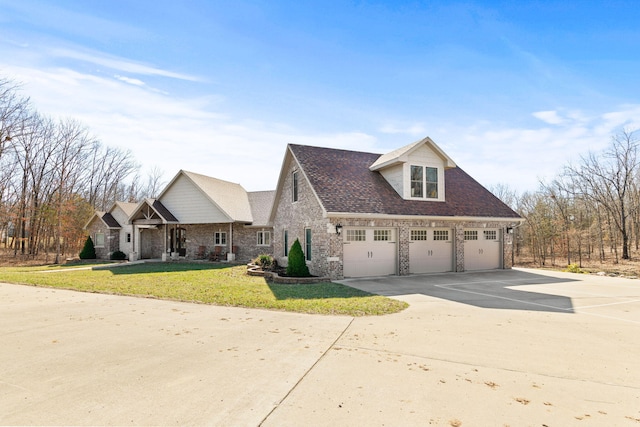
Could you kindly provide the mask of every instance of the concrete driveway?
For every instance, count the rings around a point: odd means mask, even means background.
[[[532,270],[506,271],[351,280],[345,284],[407,301],[410,308],[396,315],[360,318],[316,316],[72,292],[0,283],[0,424],[131,425],[153,424],[278,426],[319,425],[373,425],[514,426],[621,425],[640,426],[640,281]]]

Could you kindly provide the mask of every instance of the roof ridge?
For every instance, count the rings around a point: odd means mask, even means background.
[[[294,147],[298,147],[318,149],[347,152],[353,153],[357,153],[371,155],[376,155],[380,156],[384,154],[362,151],[354,150],[337,148],[331,147],[326,147],[309,145],[301,144],[293,144],[291,143],[287,145]]]

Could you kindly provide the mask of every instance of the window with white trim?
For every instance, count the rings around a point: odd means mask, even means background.
[[[478,231],[476,230],[465,230],[464,233],[464,240],[478,240]]]
[[[225,232],[215,232],[214,235],[214,245],[217,246],[226,246],[227,242],[227,233]]]
[[[288,237],[288,230],[284,230],[283,233],[284,250],[283,253],[284,256],[288,256],[288,250],[289,250],[288,246],[289,242]]]
[[[312,245],[312,236],[311,229],[306,227],[305,232],[305,259],[308,261],[312,260],[311,259],[312,253],[311,249]]]
[[[131,243],[131,233],[126,233],[126,241],[127,243]]]
[[[257,246],[269,246],[271,242],[270,241],[270,232],[268,231],[258,231],[257,234]]]
[[[292,176],[292,201],[294,202],[298,201],[298,171],[293,171]]]
[[[426,167],[426,198],[437,199],[438,197],[438,169],[433,167]]]
[[[94,246],[97,247],[104,247],[105,245],[105,234],[101,232],[96,232],[94,237]]]
[[[414,198],[429,199],[439,199],[439,187],[438,183],[439,177],[439,172],[437,167],[433,167],[416,165],[410,165],[410,197]]]
[[[423,172],[424,168],[421,166],[416,166],[412,165],[410,169],[411,177],[411,197],[423,198]]]

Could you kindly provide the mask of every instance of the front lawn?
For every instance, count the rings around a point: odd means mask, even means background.
[[[134,296],[140,296],[227,306],[270,309],[306,313],[358,316],[387,314],[399,312],[408,307],[406,303],[388,298],[374,295],[346,286],[330,282],[307,285],[277,284],[269,283],[263,278],[245,275],[246,267],[206,263],[147,263],[92,270],[53,271],[45,267],[10,267],[0,268],[0,281],[83,291]]]

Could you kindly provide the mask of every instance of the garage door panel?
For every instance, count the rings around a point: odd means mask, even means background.
[[[453,270],[453,244],[451,240],[452,234],[451,230],[445,229],[413,229],[411,232],[411,237],[409,249],[409,267],[410,273],[415,274],[441,272],[448,272]]]
[[[344,235],[343,246],[343,275],[346,277],[358,277],[392,275],[397,273],[397,250],[396,233],[395,229],[369,228],[348,228],[343,231]]]
[[[465,271],[484,270],[497,269],[501,268],[501,253],[500,230],[494,229],[470,229],[465,230],[464,253],[464,259]]]

